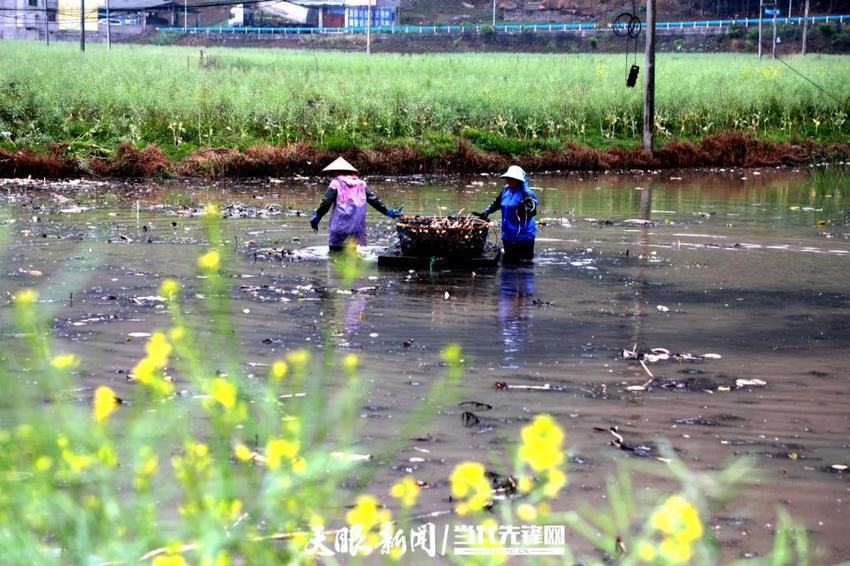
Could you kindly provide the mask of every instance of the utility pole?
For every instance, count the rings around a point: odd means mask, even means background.
[[[367,46],[367,50],[366,48],[367,55],[371,55],[371,34],[372,14],[372,10],[371,8],[373,0],[367,0],[367,28],[366,32]]]
[[[49,33],[49,12],[47,4],[47,0],[45,0],[44,21],[45,44],[48,48],[50,44]]]
[[[653,149],[654,121],[655,78],[656,12],[656,0],[647,0],[646,19],[647,17],[645,56],[645,95],[643,129],[643,141],[644,149],[651,153]]]
[[[80,47],[81,51],[85,52],[85,0],[80,0]]]
[[[110,52],[111,50],[111,30],[110,7],[110,0],[106,0],[106,15],[107,25],[106,29],[107,33],[107,47]]]
[[[496,20],[496,0],[493,0],[492,9],[492,25],[495,30]]]
[[[184,34],[187,30],[188,22],[188,15],[187,0],[184,0],[184,27],[183,25]]]
[[[760,60],[763,54],[762,40],[763,36],[763,18],[764,0],[759,0],[759,7],[758,30],[758,54]]]
[[[806,55],[807,43],[807,34],[809,11],[809,0],[805,0],[804,11],[804,16],[802,38],[802,46],[801,55]]]
[[[772,59],[776,59],[776,51],[777,29],[777,16],[778,8],[775,8],[773,12],[772,27]]]
[[[789,0],[788,17],[790,19],[792,15],[792,4],[793,0]]]

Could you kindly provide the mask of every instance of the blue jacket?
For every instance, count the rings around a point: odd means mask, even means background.
[[[482,213],[489,215],[500,209],[502,216],[501,235],[503,241],[513,242],[524,241],[534,241],[536,234],[536,218],[538,199],[537,195],[528,187],[528,176],[521,187],[513,190],[507,184],[492,204]],[[533,208],[527,201],[533,202]]]

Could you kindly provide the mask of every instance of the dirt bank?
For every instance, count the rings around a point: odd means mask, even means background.
[[[369,149],[353,149],[342,152],[366,174],[408,174],[494,172],[503,170],[508,164],[519,164],[530,171],[599,171],[649,169],[673,169],[707,167],[760,167],[801,165],[814,162],[850,158],[850,143],[820,144],[808,141],[796,143],[758,140],[742,133],[730,132],[706,137],[698,143],[679,140],[670,141],[653,153],[648,153],[641,148],[600,150],[568,142],[559,149],[524,155],[506,155],[479,150],[460,137],[453,149],[437,152],[425,145],[384,145]],[[88,159],[67,153],[62,145],[54,145],[41,152],[28,149],[13,151],[0,149],[0,177],[13,178],[31,177],[52,179],[82,176],[121,178],[168,177],[230,178],[274,176],[298,174],[315,174],[322,164],[335,158],[340,152],[330,152],[302,142],[278,146],[256,146],[243,151],[230,148],[209,149],[193,153],[178,161],[171,160],[159,147],[152,145],[140,149],[125,143],[117,146],[110,157]]]

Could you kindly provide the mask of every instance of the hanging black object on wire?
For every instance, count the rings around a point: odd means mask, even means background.
[[[634,58],[633,63],[628,71],[626,82],[627,87],[632,88],[636,86],[638,76],[639,72],[639,68],[636,64],[638,41],[642,28],[642,21],[635,15],[636,9],[633,4],[633,13],[625,12],[619,15],[614,21],[612,27],[614,34],[618,37],[622,37],[626,39],[626,64],[628,67],[628,60],[630,52],[630,42],[634,39]]]

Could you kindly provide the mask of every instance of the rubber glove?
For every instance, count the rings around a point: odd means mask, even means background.
[[[402,215],[402,211],[404,207],[404,204],[397,209],[393,209],[391,208],[387,210],[387,216],[394,219],[398,218]]]
[[[319,223],[321,219],[321,217],[316,213],[315,213],[310,221],[310,225],[312,229],[316,232],[318,231]]]
[[[473,212],[475,211],[471,212],[472,215],[477,217],[482,220],[487,221],[489,220],[489,216],[487,213],[483,212]]]

